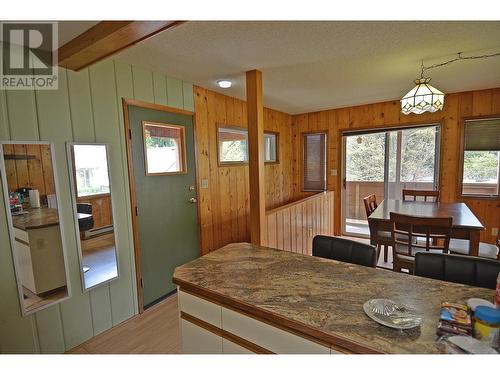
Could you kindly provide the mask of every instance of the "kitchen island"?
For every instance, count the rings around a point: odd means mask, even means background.
[[[404,353],[438,353],[435,335],[441,301],[464,302],[469,298],[474,297],[492,300],[495,291],[447,282],[429,279],[278,250],[242,243],[228,245],[175,269],[173,280],[178,286],[183,346],[183,353]],[[362,307],[365,301],[374,298],[388,298],[416,309],[425,319],[420,327],[409,330],[396,330],[380,325],[366,316]]]

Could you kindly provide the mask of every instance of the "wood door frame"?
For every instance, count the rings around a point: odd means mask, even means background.
[[[139,314],[144,313],[144,297],[142,279],[141,258],[141,254],[137,216],[137,200],[135,186],[132,153],[131,130],[129,116],[129,106],[133,106],[165,112],[186,115],[192,117],[193,131],[193,147],[195,166],[195,177],[196,195],[198,196],[199,192],[198,163],[197,154],[196,135],[195,112],[159,104],[151,103],[134,99],[122,98],[122,104],[124,119],[126,154],[127,152],[128,179],[130,191],[130,206],[132,222],[134,251],[134,258],[136,279],[137,301]],[[200,215],[200,204],[198,199],[196,204],[197,210],[197,223],[199,250],[201,255],[201,238]]]

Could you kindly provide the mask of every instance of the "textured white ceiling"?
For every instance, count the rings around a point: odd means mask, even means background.
[[[263,73],[265,106],[292,114],[398,99],[413,87],[413,80],[419,76],[421,59],[427,65],[454,57],[457,52],[469,53],[500,52],[500,22],[363,22],[341,21],[315,22],[188,22],[131,47],[117,55],[117,59],[170,75],[225,94],[245,99],[245,70],[260,69]],[[461,61],[445,67],[430,70],[428,74],[437,88],[446,93],[500,86],[500,56],[483,60]],[[227,77],[235,82],[232,88],[224,90],[216,87],[216,80]]]
[[[97,21],[64,21],[62,22],[58,22],[58,41],[59,47],[65,44],[98,23]]]

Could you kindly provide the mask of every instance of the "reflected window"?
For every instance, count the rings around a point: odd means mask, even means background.
[[[73,149],[74,154],[75,172],[77,193],[77,197],[83,197],[91,195],[104,194],[109,194],[110,190],[109,185],[108,172],[106,154],[106,147],[102,145],[75,145]]]
[[[143,130],[145,157],[145,161],[146,175],[163,175],[181,173],[186,173],[185,160],[185,142],[184,127],[182,126],[152,123],[143,122]]]

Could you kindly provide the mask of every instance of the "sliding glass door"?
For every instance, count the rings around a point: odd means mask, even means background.
[[[342,230],[344,235],[369,236],[369,231],[363,198],[374,193],[379,203],[384,199],[401,199],[403,189],[434,189],[438,187],[439,165],[439,143],[440,125],[433,125],[366,132],[347,132],[343,134],[343,157],[342,216]]]

